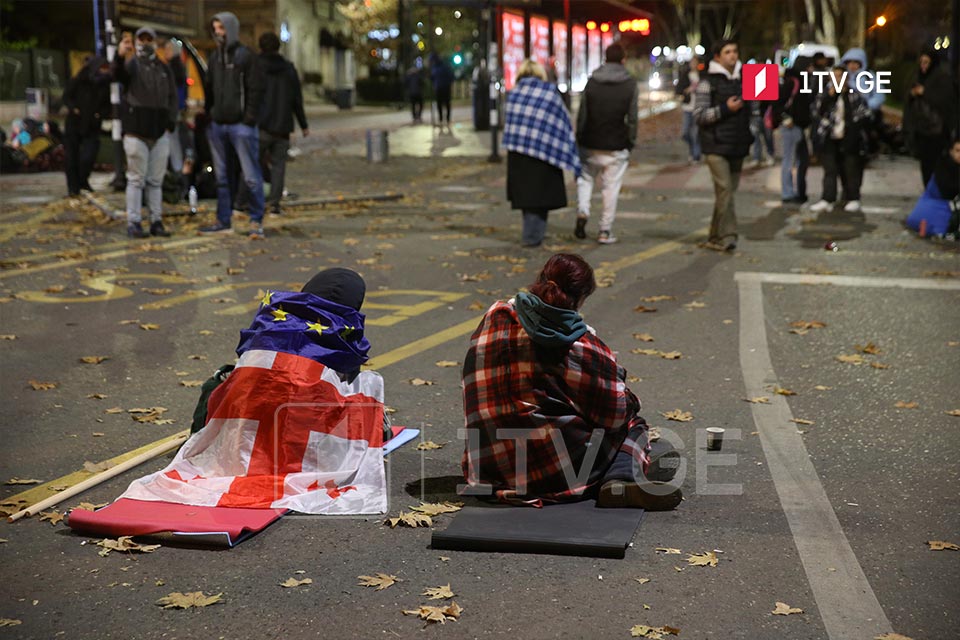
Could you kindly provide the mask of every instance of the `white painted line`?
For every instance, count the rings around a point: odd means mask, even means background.
[[[766,283],[812,285],[828,285],[858,287],[891,288],[941,290],[960,290],[960,281],[954,280],[915,278],[893,278],[856,276],[773,273],[761,272],[736,272],[735,277],[736,282],[761,284]]]
[[[778,381],[769,354],[764,317],[761,279],[739,277],[748,274],[738,273],[740,303],[740,356],[747,396],[773,395],[770,404],[752,404],[751,408],[767,463],[828,636],[832,640],[861,640],[889,632],[892,628],[843,531],[809,456],[807,449],[792,420],[793,416],[784,395],[768,394],[767,389]]]

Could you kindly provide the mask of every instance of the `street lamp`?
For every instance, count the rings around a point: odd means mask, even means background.
[[[886,24],[887,20],[887,18],[883,15],[879,15],[876,19],[875,23],[877,27],[882,27]]]

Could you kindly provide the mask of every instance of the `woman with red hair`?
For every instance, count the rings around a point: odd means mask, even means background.
[[[557,253],[547,261],[534,284],[511,300],[494,302],[472,337],[463,368],[463,391],[467,442],[461,465],[472,495],[491,491],[502,502],[539,506],[548,502],[567,502],[596,496],[598,506],[669,510],[683,499],[679,487],[667,484],[673,477],[680,456],[672,448],[651,460],[647,423],[638,414],[640,401],[625,385],[626,371],[617,364],[614,354],[585,322],[578,311],[596,288],[593,270],[581,256]],[[665,469],[668,458],[674,469]]]

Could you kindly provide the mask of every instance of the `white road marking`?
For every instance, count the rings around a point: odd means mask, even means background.
[[[847,286],[854,287],[893,288],[940,290],[960,290],[960,281],[930,278],[897,278],[854,276],[778,273],[756,272],[738,272],[735,276],[735,280],[742,283],[764,283],[787,284]]]

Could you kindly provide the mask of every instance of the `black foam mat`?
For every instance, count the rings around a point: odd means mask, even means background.
[[[539,509],[504,505],[469,506],[456,513],[450,525],[444,531],[434,531],[431,544],[434,549],[515,553],[531,553],[611,558],[623,558],[626,550],[641,522],[644,513],[643,509],[598,509],[592,499],[579,502],[549,505]]]

